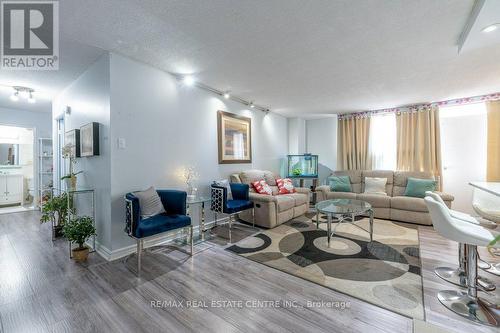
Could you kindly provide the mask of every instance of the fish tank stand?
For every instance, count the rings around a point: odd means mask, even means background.
[[[316,195],[315,190],[318,184],[318,155],[314,155],[305,153],[300,155],[288,155],[288,178],[295,179],[299,180],[300,187],[304,187],[305,180],[312,180],[312,184],[311,188],[312,192],[312,202],[315,203],[316,201]]]

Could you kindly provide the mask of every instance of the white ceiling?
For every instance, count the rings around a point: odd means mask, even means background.
[[[473,6],[474,0],[430,0],[410,1],[374,0],[317,0],[313,1],[293,0],[206,0],[202,1],[192,0],[65,0],[60,2],[60,29],[63,39],[77,41],[77,45],[61,45],[61,58],[66,54],[67,68],[55,74],[39,74],[38,78],[49,90],[56,90],[65,85],[70,77],[84,68],[100,54],[98,49],[114,51],[173,73],[194,73],[200,81],[222,90],[226,89],[286,116],[313,115],[365,110],[469,96],[500,91],[500,43],[487,42],[477,47],[465,47],[458,55],[457,42]],[[0,72],[0,83],[4,83],[4,73]],[[85,48],[82,44],[90,45],[99,49]],[[468,44],[475,38],[472,30]],[[12,75],[10,81],[20,84]]]

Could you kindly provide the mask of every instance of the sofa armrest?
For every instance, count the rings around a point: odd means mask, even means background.
[[[320,185],[322,186],[317,186],[315,189],[316,192],[330,192],[331,190],[330,191],[330,186],[328,185]]]
[[[312,191],[308,188],[302,187],[295,187],[296,192],[299,193],[306,194],[308,194]]]
[[[258,202],[275,202],[277,201],[276,197],[272,195],[268,195],[255,193],[249,193],[249,198],[251,201]]]
[[[445,193],[437,191],[435,191],[433,192],[437,194],[445,201],[454,201],[454,196],[450,194]]]

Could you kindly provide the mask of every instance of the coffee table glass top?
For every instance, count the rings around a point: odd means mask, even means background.
[[[315,208],[322,213],[337,214],[360,214],[365,212],[371,209],[372,207],[369,203],[364,201],[352,199],[336,199],[332,200],[328,200],[320,202],[315,205]]]

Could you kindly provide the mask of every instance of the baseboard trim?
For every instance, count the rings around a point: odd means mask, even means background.
[[[134,244],[117,249],[111,250],[97,242],[96,243],[96,252],[107,261],[113,261],[127,256],[136,252],[136,244]],[[177,239],[181,239],[186,236],[178,237],[178,233],[172,233],[148,239],[144,241],[144,247],[146,248],[154,246],[163,245],[172,242]],[[200,232],[199,226],[195,226],[193,229],[194,236],[199,236]],[[205,227],[210,227],[216,223],[213,221],[205,223]],[[218,218],[217,222],[225,221],[227,218],[219,219]]]

